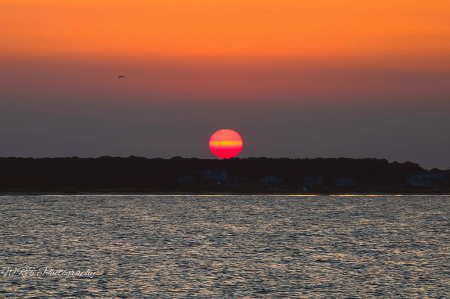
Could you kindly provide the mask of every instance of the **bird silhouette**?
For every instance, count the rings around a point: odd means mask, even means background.
[[[118,76],[118,79],[125,78],[125,76]]]

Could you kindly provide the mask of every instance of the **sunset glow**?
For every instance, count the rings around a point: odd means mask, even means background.
[[[450,120],[450,0],[386,0],[368,1],[346,0],[30,0],[0,0],[0,116],[2,143],[0,156],[123,156],[136,155],[166,158],[177,156],[211,158],[211,152],[205,145],[205,136],[210,136],[212,128],[239,128],[246,136],[246,148],[238,157],[377,157],[400,161],[416,161],[432,167],[449,167],[450,139],[446,138]],[[210,147],[220,158],[239,154],[242,140],[212,140]]]
[[[260,0],[207,0],[151,0],[110,1],[98,0],[0,0],[0,65],[6,74],[4,84],[12,92],[22,92],[24,81],[29,92],[59,88],[67,92],[83,93],[87,90],[102,94],[124,94],[154,99],[163,96],[171,97],[216,98],[231,100],[251,99],[264,97],[335,96],[343,96],[402,90],[447,92],[450,67],[450,1],[404,0],[357,1],[351,0],[282,0],[278,1]],[[110,84],[107,73],[127,71],[127,81],[117,86]],[[409,71],[421,72],[434,78],[420,78]],[[399,80],[391,80],[393,72],[400,72]]]
[[[236,132],[232,130],[227,129],[223,129],[216,132],[212,135],[209,142],[209,146],[212,152],[218,157],[223,159],[230,158],[237,156],[241,151],[243,147],[243,142],[241,136]]]
[[[0,36],[5,42],[1,43],[0,52],[18,55],[47,54],[81,57],[85,56],[130,55],[145,57],[240,57],[247,56],[270,57],[285,56],[334,57],[390,55],[446,54],[450,49],[449,1],[403,0],[356,1],[352,0],[306,0],[302,1],[288,0],[270,1],[238,0],[195,0],[185,1],[177,0],[131,1],[76,0],[60,1],[0,0]]]

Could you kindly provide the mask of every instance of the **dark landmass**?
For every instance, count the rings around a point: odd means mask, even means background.
[[[0,158],[0,193],[22,193],[31,195],[42,194],[90,194],[103,193],[156,194],[160,193],[181,194],[191,193],[198,194],[450,194],[450,170],[433,169],[428,171],[411,162],[400,163],[379,159],[318,158],[314,159],[264,158],[201,159],[176,157],[169,159],[152,159],[131,156],[126,158],[104,156],[99,158]],[[411,185],[411,173],[434,173],[438,178],[423,186]]]

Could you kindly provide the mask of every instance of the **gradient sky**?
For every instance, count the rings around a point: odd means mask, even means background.
[[[357,1],[343,0],[238,0],[35,0],[0,0],[0,156],[52,157],[71,156],[87,157],[131,155],[168,158],[173,156],[214,158],[207,145],[211,134],[220,129],[231,129],[240,133],[246,145],[239,156],[309,158],[322,157],[385,158],[391,161],[413,161],[427,168],[450,169],[450,1],[400,0]],[[120,74],[127,78],[118,80]]]

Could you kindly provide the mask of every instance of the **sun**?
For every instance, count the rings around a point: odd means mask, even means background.
[[[230,158],[237,156],[241,151],[243,147],[243,141],[240,135],[235,131],[228,129],[223,129],[214,133],[211,137],[209,143],[210,150],[218,157],[223,159]]]

